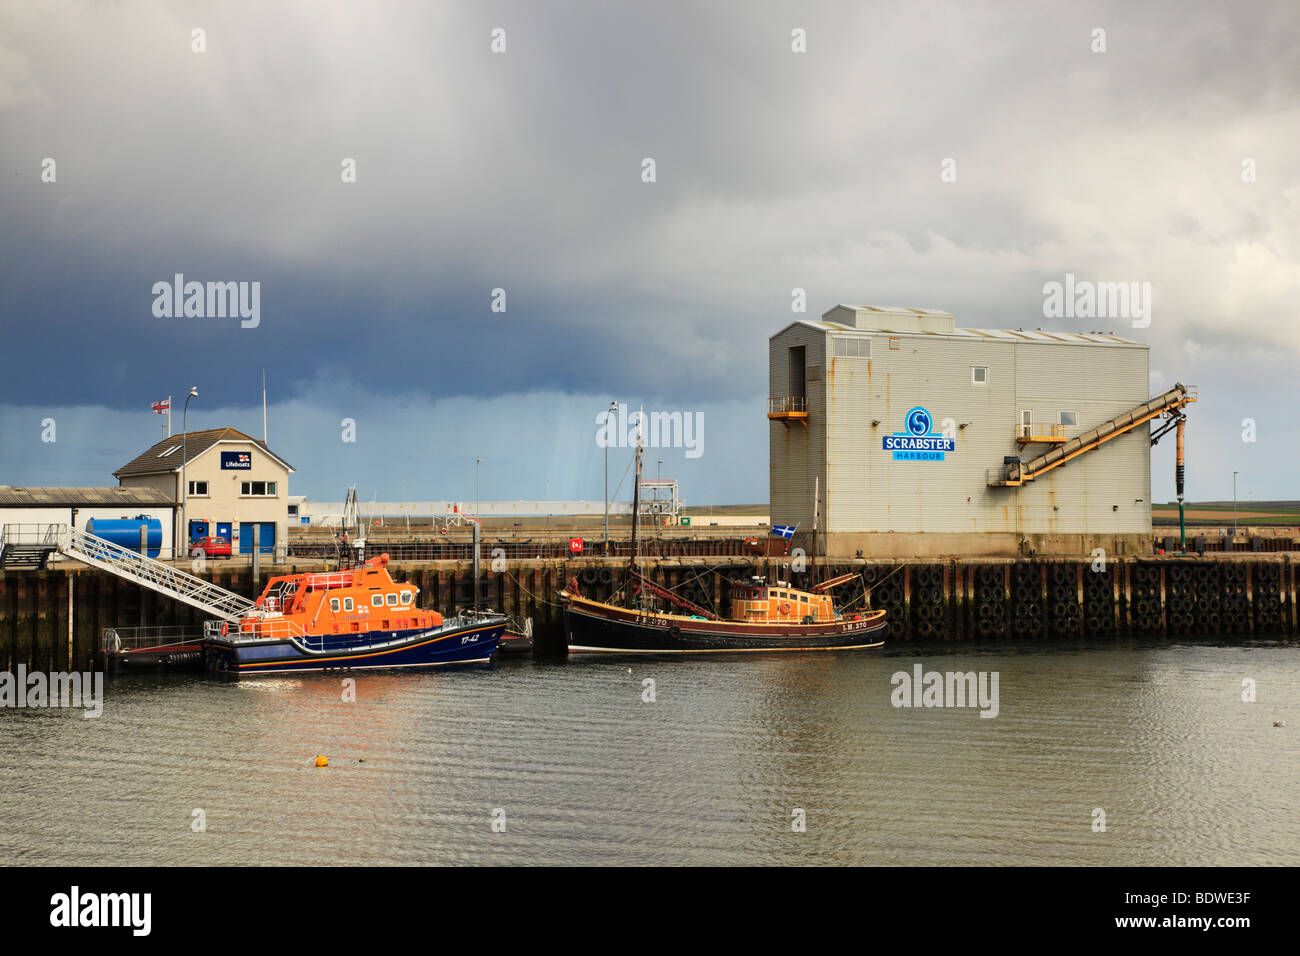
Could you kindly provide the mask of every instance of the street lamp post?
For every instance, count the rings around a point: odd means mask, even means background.
[[[479,488],[479,467],[483,458],[475,458],[476,468],[476,504],[475,519],[481,521],[480,515],[481,503]]]
[[[604,455],[604,463],[605,473],[604,477],[605,491],[604,546],[604,553],[608,556],[609,548],[609,524],[608,455],[609,445],[608,436],[611,423],[607,420],[605,432],[606,436]],[[617,401],[611,401],[608,415],[613,416],[617,413]]]
[[[185,401],[183,412],[183,443],[181,473],[181,527],[180,531],[186,554],[189,555],[189,540],[186,513],[186,508],[188,489],[186,478],[187,446],[188,429],[187,424],[187,414],[189,401],[198,395],[196,385],[190,389]],[[172,552],[175,554],[175,545]]]
[[[1234,517],[1233,526],[1233,537],[1234,543],[1237,533],[1237,481],[1238,471],[1233,471],[1233,513]]]

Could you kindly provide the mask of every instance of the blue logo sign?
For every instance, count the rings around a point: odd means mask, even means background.
[[[251,470],[251,453],[247,452],[241,452],[223,451],[221,454],[221,460],[220,467],[224,470]]]
[[[882,441],[883,450],[892,451],[894,461],[945,461],[945,452],[955,452],[955,441],[933,431],[933,419],[926,408],[918,406],[909,410],[905,418],[905,431],[885,436]]]

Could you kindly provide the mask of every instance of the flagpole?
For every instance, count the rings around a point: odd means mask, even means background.
[[[167,437],[170,438],[172,433],[171,411],[172,397],[169,395],[167,402]]]

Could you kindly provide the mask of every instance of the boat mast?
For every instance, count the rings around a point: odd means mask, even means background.
[[[643,410],[638,413],[637,434],[637,445],[635,455],[635,469],[632,530],[631,537],[631,551],[629,561],[629,571],[633,576],[637,576],[637,534],[639,510],[639,492],[641,477],[642,451],[641,440],[641,433]]]
[[[813,529],[811,563],[811,582],[814,586],[817,582],[817,567],[816,563],[818,548],[819,486],[819,476],[815,476],[813,511]]]

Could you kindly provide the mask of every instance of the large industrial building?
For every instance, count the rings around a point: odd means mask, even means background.
[[[810,548],[816,492],[820,550],[841,557],[1086,553],[1099,546],[1111,554],[1149,552],[1151,540],[1149,421],[1178,412],[1191,397],[1184,388],[1149,401],[1149,351],[1146,345],[1106,332],[1059,332],[957,328],[953,314],[926,310],[838,305],[816,320],[798,320],[771,337],[769,351],[770,504],[772,524],[796,526],[795,544]]]

